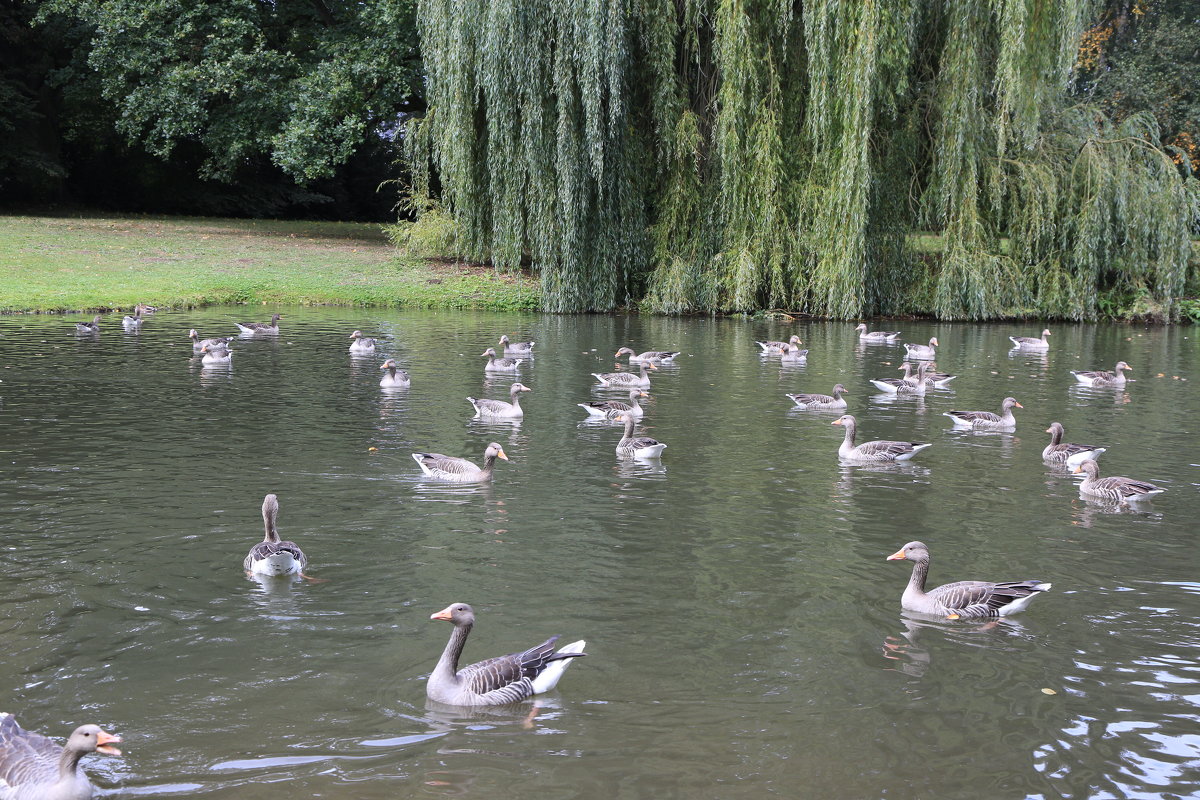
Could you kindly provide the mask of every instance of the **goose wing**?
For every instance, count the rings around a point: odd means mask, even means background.
[[[443,454],[431,453],[414,453],[413,457],[427,474],[434,474],[439,472],[453,476],[473,475],[481,471],[477,465],[465,458],[451,457]]]
[[[1124,497],[1130,497],[1141,496],[1159,493],[1165,491],[1162,487],[1146,482],[1124,477],[1113,476],[1111,477],[1101,478],[1093,482],[1093,486],[1098,489],[1110,489],[1117,492]]]
[[[499,414],[506,413],[512,410],[512,405],[507,402],[490,399],[480,399],[468,398],[473,405],[481,412],[485,410],[494,414]]]
[[[581,404],[579,404],[599,411],[620,413],[631,409],[630,405],[626,403],[618,401],[594,401]]]
[[[7,797],[6,790],[30,784],[51,784],[58,780],[58,763],[63,749],[51,740],[39,734],[23,730],[11,714],[0,713],[0,796]]]
[[[640,380],[640,375],[636,373],[620,372],[614,373],[606,373],[592,374],[602,383],[612,385],[629,384]]]
[[[252,563],[263,560],[280,553],[290,553],[303,570],[307,562],[306,556],[298,545],[291,541],[285,541],[275,542],[260,542],[251,548],[244,561],[244,565],[248,570]]]
[[[946,414],[967,422],[985,421],[990,422],[999,422],[1002,418],[993,412],[983,411],[959,411],[951,410]]]
[[[829,404],[835,401],[833,397],[821,394],[787,394],[786,396],[793,400],[797,405],[820,404]]]
[[[1112,380],[1115,376],[1113,371],[1099,370],[1097,371],[1073,371],[1074,375],[1087,378],[1094,380]]]
[[[921,443],[884,440],[872,440],[857,446],[856,450],[861,456],[881,457],[894,459],[900,456],[913,453]]]
[[[625,443],[625,447],[632,449],[641,449],[655,446],[661,444],[660,442],[650,437],[634,437]]]
[[[458,677],[475,693],[493,703],[502,702],[517,702],[533,695],[533,681],[551,662],[583,655],[579,653],[556,653],[555,644],[560,637],[556,634],[540,644],[525,651],[497,657],[478,662],[460,670]]]
[[[962,616],[998,616],[1003,608],[1038,591],[1042,591],[1046,584],[1036,580],[1006,582],[962,581],[946,584],[928,592],[928,596]]]

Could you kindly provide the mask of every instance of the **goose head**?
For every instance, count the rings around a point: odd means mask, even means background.
[[[354,339],[358,339],[363,338],[363,333],[359,330],[354,330],[350,336],[350,338]]]
[[[1046,329],[1044,329],[1041,334],[1042,338],[1047,336],[1052,335],[1050,330]]]
[[[848,391],[843,385],[839,383],[834,386],[832,390],[834,394],[848,393]]]
[[[498,342],[502,345],[506,345],[510,343],[510,340],[507,334],[502,334]]]
[[[842,426],[848,428],[854,428],[856,425],[856,418],[852,415],[846,414],[831,422],[832,425]]]
[[[472,607],[464,603],[453,603],[442,610],[430,615],[430,620],[439,620],[452,622],[455,626],[469,626],[474,624],[474,613]]]
[[[1006,412],[1013,407],[1019,408],[1023,408],[1022,404],[1012,397],[1007,397],[1003,400],[1001,410]]]
[[[510,390],[510,394],[516,394],[522,392],[532,392],[532,389],[518,382],[511,384]]]
[[[1115,371],[1119,373],[1124,370],[1132,371],[1132,368],[1124,361],[1119,361],[1115,366]]]
[[[856,326],[855,331],[860,331],[865,333],[867,330],[867,326],[865,323],[861,323]]]
[[[108,733],[97,725],[89,724],[78,727],[69,737],[65,747],[66,750],[82,753],[99,752],[107,755],[120,756],[122,752],[111,744],[122,742],[120,737]]]
[[[398,369],[394,359],[388,359],[378,368],[381,370],[385,370]]]
[[[923,543],[918,541],[911,541],[903,546],[901,549],[887,557],[886,560],[909,560],[919,562],[929,562],[929,554],[927,546]]]
[[[1098,475],[1099,468],[1097,463],[1092,460],[1084,460],[1074,468],[1073,473],[1084,473],[1089,480],[1094,480]]]
[[[614,357],[617,358],[621,357],[623,355],[637,355],[631,348],[627,347],[622,347],[615,353]]]
[[[802,344],[801,338],[797,335],[792,335],[789,339],[789,344],[798,345]]]
[[[482,357],[488,357],[495,358],[497,355],[495,349],[489,346],[484,352],[479,355]]]
[[[629,394],[629,398],[631,402],[635,400],[640,397],[649,397],[648,392],[640,389],[631,389]]]
[[[1052,422],[1045,432],[1056,436],[1060,437],[1064,434],[1065,430],[1061,423],[1057,422]]]
[[[509,461],[509,460],[502,447],[499,443],[493,442],[487,446],[484,454],[485,460],[488,459],[498,458],[502,460]]]
[[[278,322],[284,315],[277,313],[272,316],[271,323],[274,327]]]

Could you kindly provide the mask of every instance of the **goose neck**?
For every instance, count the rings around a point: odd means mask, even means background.
[[[457,682],[458,663],[466,641],[472,627],[470,623],[463,624],[455,624],[454,629],[440,658],[434,670],[434,675],[440,679]]]

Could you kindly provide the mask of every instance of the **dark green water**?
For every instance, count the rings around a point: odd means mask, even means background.
[[[961,375],[950,389],[899,401],[878,396],[867,378],[897,376],[903,347],[860,346],[849,324],[778,325],[733,321],[286,309],[280,339],[237,342],[232,369],[201,370],[185,334],[231,335],[234,319],[267,319],[270,308],[159,314],[132,337],[110,316],[98,340],[78,340],[62,317],[0,317],[0,706],[31,728],[60,738],[87,721],[123,735],[125,757],[88,759],[95,783],[122,796],[396,798],[431,796],[587,798],[759,798],[1190,797],[1200,791],[1200,573],[1196,379],[1200,358],[1195,329],[1054,325],[1049,355],[1009,356],[1007,334],[1036,334],[1042,326],[901,324],[907,341],[941,340],[939,368]],[[474,604],[480,619],[464,654],[468,661],[524,648],[556,632],[589,648],[531,719],[529,706],[473,712],[426,708],[423,683],[451,631],[428,615],[457,600]],[[999,623],[913,621],[898,608],[909,567],[883,559],[912,538],[932,548],[931,580],[1037,578],[1055,585],[1025,613]],[[616,427],[584,424],[579,402],[618,394],[593,391],[589,372],[612,370],[612,352],[623,345],[684,350],[677,364],[654,374],[644,431],[669,445],[660,463],[618,460]],[[1107,445],[1101,471],[1155,481],[1169,490],[1143,511],[1119,511],[1080,500],[1073,479],[1041,464],[1050,421],[1063,422],[1068,440]],[[827,391],[842,381],[863,438],[905,438],[935,443],[908,466],[884,469],[838,465],[836,414],[792,411],[784,392]],[[261,535],[260,504],[267,491],[280,495],[280,532],[304,546],[320,583],[260,583],[244,578],[240,560]],[[526,416],[521,424],[473,421],[466,395],[506,398],[510,377],[485,378],[479,353],[505,332],[537,340],[537,358],[521,370]],[[426,482],[408,454],[420,449],[478,458],[491,439],[508,451],[492,486],[446,486]],[[945,409],[995,409],[1008,393],[1023,403],[1016,434],[951,434]],[[754,338],[783,338],[797,331],[811,350],[808,365],[792,367],[758,357]],[[1108,368],[1120,358],[1134,366],[1124,391],[1076,389],[1068,370]],[[413,374],[409,392],[381,393],[378,365],[391,355]],[[345,352],[353,328],[385,338],[377,359],[353,360]]]

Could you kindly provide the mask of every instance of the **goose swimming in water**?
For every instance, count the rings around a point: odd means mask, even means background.
[[[649,397],[648,393],[638,388],[632,388],[629,393],[629,403],[611,400],[607,401],[597,401],[576,404],[580,407],[584,408],[591,417],[615,420],[623,413],[629,413],[637,419],[644,415],[644,411],[639,402],[639,397]]]
[[[790,345],[799,345],[803,343],[798,335],[792,335],[787,342],[770,340],[766,341],[755,341],[761,347],[761,354],[772,355],[779,355],[786,351]]]
[[[387,370],[388,374],[384,375],[379,382],[379,386],[386,389],[393,388],[408,388],[410,385],[410,378],[408,373],[404,369],[399,369],[393,359],[388,359],[378,368],[381,370]]]
[[[617,454],[621,456],[632,456],[636,458],[650,459],[659,457],[667,445],[647,436],[633,437],[635,418],[626,411],[617,417],[618,421],[624,422],[625,427],[623,436],[616,447]]]
[[[507,334],[505,334],[500,337],[498,345],[503,348],[504,355],[531,356],[535,341],[511,342]]]
[[[1104,500],[1123,504],[1134,503],[1148,500],[1154,496],[1163,493],[1165,489],[1154,484],[1125,477],[1115,476],[1100,478],[1098,464],[1093,460],[1084,460],[1072,470],[1076,473],[1084,473],[1085,477],[1079,487],[1080,494]]]
[[[370,355],[374,353],[376,348],[376,339],[365,337],[360,330],[354,330],[350,337],[353,340],[348,349],[351,354],[362,355]]]
[[[206,345],[201,348],[202,357],[201,362],[205,365],[231,364],[232,353],[227,347],[221,346],[211,347]]]
[[[832,396],[820,394],[786,394],[785,396],[793,400],[796,406],[812,410],[839,410],[847,407],[847,401],[840,395],[847,392],[843,385],[839,383],[832,388]]]
[[[1058,422],[1053,422],[1045,431],[1051,435],[1051,443],[1044,448],[1042,455],[1045,462],[1053,464],[1063,464],[1073,467],[1086,460],[1097,460],[1102,453],[1106,452],[1106,448],[1072,443],[1063,443],[1064,427]]]
[[[906,358],[921,360],[931,360],[936,358],[936,348],[938,345],[938,341],[936,337],[932,337],[927,345],[909,343],[905,343],[906,353]]]
[[[863,341],[874,342],[894,342],[900,335],[902,331],[868,331],[868,326],[864,323],[860,323],[854,330],[859,333],[859,339]]]
[[[436,453],[413,453],[412,456],[419,465],[426,476],[440,480],[463,483],[491,480],[496,459],[509,460],[500,444],[493,442],[486,447],[484,454],[484,465],[481,467],[464,458],[452,457]]]
[[[839,458],[845,461],[861,463],[889,463],[909,460],[922,450],[928,447],[932,444],[902,441],[874,440],[856,446],[856,418],[852,415],[844,415],[830,424],[843,426],[845,430],[844,440],[838,451]]]
[[[627,388],[631,387],[644,388],[649,388],[650,380],[647,370],[658,370],[657,366],[648,361],[641,361],[640,366],[640,373],[636,374],[628,372],[592,373],[597,379],[600,385],[617,388]]]
[[[485,367],[485,371],[500,372],[516,372],[523,362],[521,359],[503,358],[498,358],[494,348],[488,347],[481,355],[481,357],[487,357],[488,361]]]
[[[277,313],[273,315],[270,323],[261,323],[255,322],[243,323],[239,322],[235,323],[243,335],[277,335],[279,332],[279,321],[283,316]]]
[[[1035,580],[1026,580],[1005,582],[963,581],[945,584],[928,591],[925,587],[930,558],[927,546],[918,540],[906,544],[899,550],[886,558],[891,561],[908,560],[913,561],[913,570],[908,584],[901,598],[902,609],[925,614],[942,616],[950,619],[996,617],[1002,617],[1024,610],[1038,593],[1049,590],[1052,584]]]
[[[985,411],[953,411],[944,412],[943,416],[951,417],[954,427],[963,429],[1005,431],[1015,431],[1016,421],[1012,408],[1025,408],[1012,397],[1007,397],[1002,401],[1001,414]]]
[[[680,351],[646,351],[639,354],[629,347],[621,347],[616,353],[614,357],[619,358],[623,355],[628,355],[631,364],[638,362],[647,361],[656,363],[669,362],[679,355]]]
[[[122,751],[111,745],[122,742],[121,737],[110,734],[93,724],[80,726],[74,730],[64,748],[45,736],[21,728],[12,714],[0,712],[0,797],[4,800],[89,800],[93,794],[93,787],[79,765],[85,755],[95,752],[119,757]]]
[[[276,528],[279,507],[277,495],[268,493],[264,498],[262,509],[264,524],[264,539],[251,548],[244,560],[243,567],[249,573],[268,576],[303,575],[308,560],[300,547],[291,541],[281,540]]]
[[[1131,367],[1124,361],[1119,361],[1115,366],[1113,371],[1070,371],[1080,384],[1095,387],[1123,387],[1126,383],[1125,370],[1133,371]]]
[[[510,386],[510,402],[504,402],[499,400],[467,398],[475,409],[475,417],[512,418],[523,417],[523,411],[519,402],[519,395],[524,392],[532,392],[532,390],[517,381]]]
[[[1048,329],[1044,329],[1040,338],[1013,336],[1009,337],[1015,348],[1034,351],[1046,351],[1050,348],[1047,338],[1051,333]]]
[[[454,630],[437,664],[428,677],[426,689],[428,699],[454,706],[493,706],[520,702],[534,695],[550,691],[556,686],[566,669],[576,658],[584,656],[585,640],[577,641],[556,650],[554,645],[560,636],[553,636],[541,644],[522,652],[492,658],[460,668],[458,664],[468,636],[475,622],[474,610],[466,603],[455,603],[432,615],[429,619],[448,621],[454,625]]]
[[[206,345],[211,348],[222,347],[226,347],[233,341],[229,338],[223,337],[206,338],[201,340],[196,329],[189,330],[189,338],[191,339],[194,352],[201,352]]]
[[[87,335],[98,334],[100,331],[100,325],[101,315],[96,315],[91,322],[75,322],[76,334]]]

